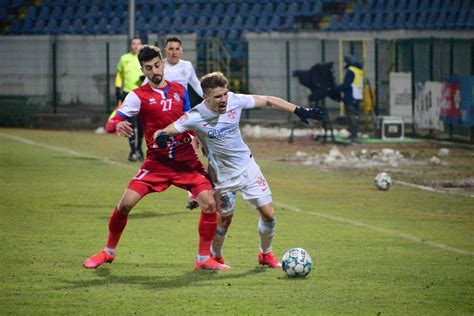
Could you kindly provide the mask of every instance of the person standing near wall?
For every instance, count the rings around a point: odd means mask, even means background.
[[[143,75],[138,58],[138,53],[142,45],[141,39],[138,37],[133,37],[130,41],[130,52],[121,56],[117,65],[117,72],[115,82],[115,95],[118,103],[123,102],[128,93],[141,86],[143,79]],[[130,121],[136,131],[132,136],[128,138],[130,147],[130,152],[128,158],[129,161],[143,161],[144,157],[142,149],[143,133],[143,128],[139,122],[137,122],[136,118],[131,118]]]
[[[342,95],[342,99],[345,106],[346,114],[348,118],[348,126],[350,134],[351,142],[357,142],[358,129],[360,112],[359,108],[360,102],[363,97],[363,92],[364,72],[361,64],[354,56],[347,54],[349,55],[345,55],[344,62],[345,73],[343,83],[337,87]]]

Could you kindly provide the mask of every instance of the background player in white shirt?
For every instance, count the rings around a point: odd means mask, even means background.
[[[224,262],[222,248],[225,236],[232,219],[235,206],[235,193],[240,191],[244,199],[250,202],[259,212],[260,217],[258,225],[260,240],[259,263],[274,268],[282,267],[280,263],[273,255],[271,250],[276,224],[272,201],[271,191],[259,167],[254,160],[249,148],[244,142],[241,135],[239,124],[242,110],[268,106],[295,113],[303,122],[308,123],[307,119],[321,120],[324,116],[324,110],[320,108],[306,108],[298,106],[276,97],[236,94],[228,91],[227,87],[228,81],[221,72],[213,72],[201,78],[201,86],[204,91],[204,101],[183,116],[177,121],[169,125],[165,129],[156,131],[154,136],[159,147],[166,147],[169,137],[190,130],[195,131],[208,155],[210,167],[210,173],[216,189],[215,196],[218,207],[218,226],[211,250],[214,257],[220,263]]]

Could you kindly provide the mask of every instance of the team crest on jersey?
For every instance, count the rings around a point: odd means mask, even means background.
[[[235,119],[237,115],[236,111],[234,110],[232,110],[228,112],[227,115],[230,119]]]
[[[181,75],[184,77],[186,77],[187,74],[185,70],[184,69],[181,71]]]
[[[149,100],[149,104],[152,105],[157,103],[155,98],[150,98]]]
[[[180,95],[178,93],[174,93],[173,96],[176,101],[180,101],[181,99]]]

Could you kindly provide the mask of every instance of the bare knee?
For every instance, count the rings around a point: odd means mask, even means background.
[[[118,212],[125,214],[128,214],[132,209],[134,205],[131,204],[121,200],[118,204],[117,207]]]
[[[209,196],[201,197],[198,201],[202,211],[205,212],[212,212],[216,210],[216,203],[214,198],[212,195],[212,194],[207,195]]]

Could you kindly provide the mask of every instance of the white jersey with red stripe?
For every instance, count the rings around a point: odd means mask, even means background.
[[[195,131],[207,153],[209,161],[215,172],[218,181],[222,182],[234,177],[239,176],[246,168],[252,160],[252,155],[250,149],[243,141],[239,126],[242,110],[254,108],[255,104],[255,100],[253,96],[229,92],[226,112],[221,114],[211,111],[207,106],[204,101],[197,105],[189,112],[182,116],[179,120],[174,123],[174,126],[179,133],[190,130]]]

